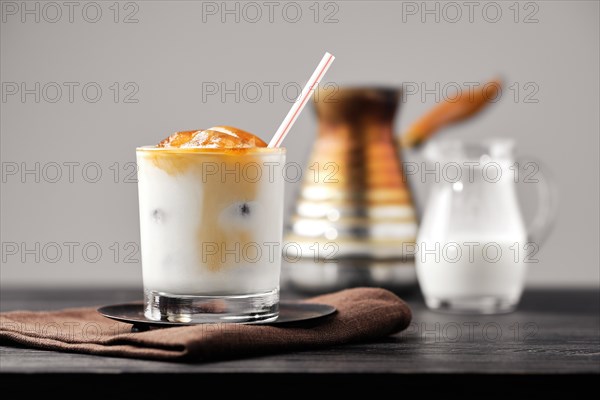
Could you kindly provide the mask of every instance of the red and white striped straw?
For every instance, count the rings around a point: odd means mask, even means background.
[[[299,97],[298,97],[268,145],[269,148],[279,147],[285,138],[294,123],[312,95],[318,84],[329,68],[335,58],[332,54],[326,52],[316,69],[302,91]]]

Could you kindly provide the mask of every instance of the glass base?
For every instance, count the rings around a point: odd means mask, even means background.
[[[270,322],[277,319],[279,307],[279,289],[267,292],[243,295],[215,296],[177,295],[149,290],[145,290],[145,317],[151,320],[190,323],[241,323]]]
[[[482,296],[459,298],[441,298],[426,296],[425,301],[428,307],[433,310],[451,313],[468,314],[496,314],[512,312],[516,307],[519,299],[491,296]]]

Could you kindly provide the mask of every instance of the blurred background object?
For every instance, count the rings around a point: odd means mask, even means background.
[[[409,126],[408,130],[399,137],[403,148],[407,149],[421,144],[430,137],[437,131],[455,123],[471,117],[491,102],[499,100],[502,88],[500,80],[494,80],[489,82],[480,84],[472,90],[468,88],[459,88],[452,94],[415,122]]]
[[[420,287],[427,305],[432,309],[454,312],[492,314],[512,311],[517,305],[523,291],[527,269],[537,261],[536,254],[552,226],[558,209],[558,201],[553,182],[548,180],[547,173],[537,172],[536,181],[538,206],[531,224],[525,224],[517,191],[520,170],[514,140],[498,138],[468,142],[456,140],[438,140],[427,143],[426,154],[430,163],[448,171],[444,178],[431,183],[430,195],[426,204],[417,240],[418,251],[415,258]]]
[[[317,138],[307,166],[295,212],[290,221],[290,231],[286,238],[284,259],[293,261],[288,263],[291,282],[304,289],[316,288],[328,290],[347,285],[404,285],[414,283],[413,266],[403,258],[405,245],[414,243],[417,229],[416,217],[393,132],[393,119],[399,104],[400,91],[390,88],[356,88],[332,86],[315,93],[314,103],[319,121]],[[385,280],[377,281],[371,272],[371,263],[388,265],[388,269],[402,269],[397,273],[390,271]]]
[[[326,49],[337,56],[326,81],[342,86],[363,85],[402,88],[400,113],[393,132],[407,132],[409,125],[453,95],[458,87],[472,87],[497,73],[502,73],[503,85],[499,100],[470,122],[445,129],[443,138],[467,140],[506,137],[517,139],[521,154],[531,154],[553,169],[562,202],[554,232],[536,256],[540,262],[530,266],[526,281],[529,286],[597,286],[599,281],[599,119],[599,2],[561,1],[479,3],[472,13],[459,2],[460,18],[441,2],[392,2],[388,1],[280,2],[271,17],[265,7],[258,19],[238,2],[121,2],[116,20],[113,2],[96,2],[103,11],[97,21],[91,6],[83,19],[83,2],[69,22],[69,9],[63,6],[61,19],[48,23],[41,2],[1,2],[18,8],[3,11],[0,27],[0,75],[2,83],[0,114],[2,177],[0,230],[2,243],[1,287],[36,286],[141,286],[138,209],[134,162],[136,146],[155,143],[176,130],[196,129],[225,124],[239,127],[269,140],[304,83],[295,81],[306,75],[306,60],[317,60]],[[304,171],[317,134],[317,119],[304,112],[286,141],[289,161]],[[427,188],[421,185],[423,170],[407,174],[416,211],[425,204]],[[286,187],[287,218],[290,222],[303,179],[290,179]],[[420,151],[406,150],[402,161],[421,167],[424,160]],[[533,200],[522,204],[525,216],[537,206]],[[37,3],[40,11],[22,15],[22,3],[33,9]]]

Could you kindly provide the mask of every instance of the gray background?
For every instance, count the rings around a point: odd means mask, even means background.
[[[140,285],[140,265],[125,258],[139,239],[136,184],[125,180],[136,146],[155,143],[172,131],[224,124],[239,126],[268,140],[290,107],[280,88],[289,81],[303,84],[326,49],[338,57],[325,80],[345,84],[371,83],[398,86],[409,81],[428,86],[484,80],[500,74],[508,84],[501,100],[476,120],[444,131],[445,137],[475,138],[505,136],[517,139],[520,153],[534,156],[548,166],[557,181],[562,202],[554,231],[538,255],[540,262],[530,267],[529,285],[598,285],[599,277],[599,2],[545,1],[521,3],[517,24],[511,2],[496,2],[503,15],[493,24],[496,8],[483,10],[487,3],[478,1],[471,23],[466,7],[457,23],[449,22],[457,14],[442,3],[427,2],[429,8],[440,7],[440,21],[430,14],[423,23],[420,16],[402,12],[422,3],[348,1],[321,3],[317,24],[311,2],[299,3],[303,15],[297,23],[287,22],[281,13],[285,3],[279,2],[271,23],[264,7],[261,19],[251,24],[255,12],[248,8],[237,23],[231,15],[224,24],[218,16],[203,14],[203,2],[179,1],[136,2],[138,23],[122,23],[125,16],[136,9],[122,2],[117,24],[110,2],[98,1],[103,15],[97,23],[86,22],[81,12],[86,2],[79,2],[71,23],[65,7],[61,19],[51,24],[56,12],[40,2],[27,1],[29,8],[40,7],[40,22],[3,12],[0,33],[1,78],[5,98],[1,104],[1,155],[4,178],[1,197],[2,287],[31,285],[124,286]],[[240,98],[203,97],[203,81],[229,85],[272,82],[281,84],[270,100],[266,92],[253,103],[254,91]],[[316,122],[311,111],[303,113],[286,142],[290,161],[305,162],[315,134]],[[7,93],[9,82],[20,84],[78,82],[72,104],[64,85],[61,99],[52,104],[55,93],[50,86],[36,104],[33,94],[22,99]],[[436,103],[433,94],[423,100],[419,94],[407,97],[396,124],[399,131]],[[85,100],[80,89],[90,81],[102,87],[102,97],[95,103]],[[40,183],[32,176],[7,175],[14,166],[32,168],[40,162]],[[124,85],[130,81],[138,86],[137,103],[124,103]],[[87,261],[81,251],[86,243],[94,243],[102,249],[102,257],[95,263],[94,247],[88,246]],[[95,184],[93,164],[82,176],[82,166],[97,162],[103,175]],[[291,209],[297,185],[287,185],[287,210]],[[425,197],[426,186],[414,181],[420,205]],[[56,170],[51,163],[63,164],[61,180],[52,184]],[[69,182],[66,162],[75,162],[73,182]],[[34,254],[23,254],[24,247],[33,248],[40,246],[38,263]],[[111,84],[120,82],[120,95],[115,104]],[[65,242],[79,242],[70,260]],[[334,23],[324,23],[325,15],[336,10]],[[17,255],[8,254],[13,242],[20,248]],[[52,243],[58,243],[64,253],[58,258]],[[409,153],[406,160],[420,160],[420,153]],[[537,22],[525,23],[526,16],[533,12]],[[95,18],[95,8],[87,8],[87,19]],[[540,89],[532,98],[525,97],[535,87]],[[121,173],[115,182],[113,163]],[[288,9],[287,19],[294,18],[294,9]],[[114,241],[121,250],[115,255]]]

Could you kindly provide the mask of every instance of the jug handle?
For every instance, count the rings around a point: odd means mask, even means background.
[[[544,163],[533,157],[527,157],[521,156],[516,159],[520,173],[521,168],[528,168],[527,165],[532,165],[534,168],[534,177],[524,176],[523,180],[529,183],[535,183],[537,191],[537,210],[533,219],[527,228],[528,241],[538,246],[542,245],[548,237],[555,223],[558,212],[559,203],[558,192],[555,180]]]

